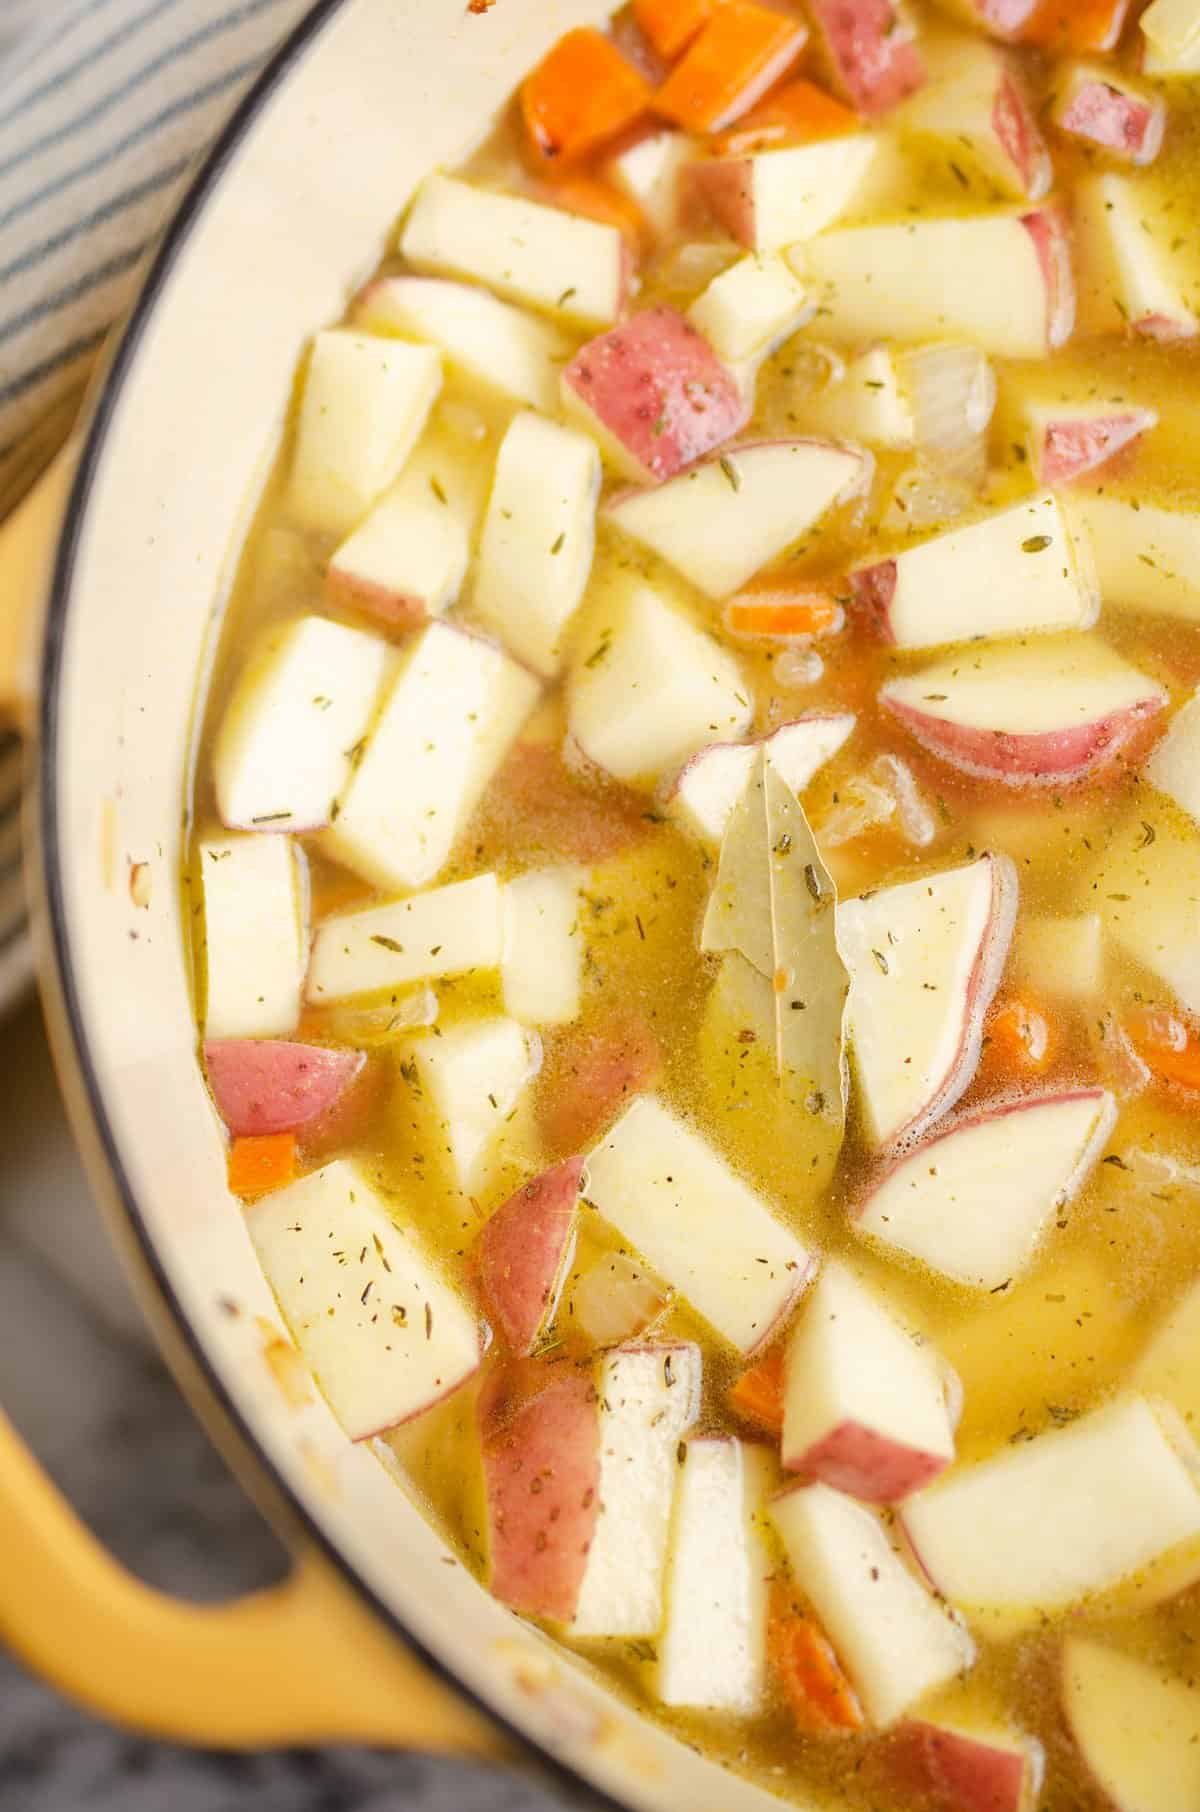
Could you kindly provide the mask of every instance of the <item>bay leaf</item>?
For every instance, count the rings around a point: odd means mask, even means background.
[[[824,863],[802,806],[761,749],[743,792],[729,820],[722,843],[716,880],[707,908],[701,935],[701,948],[743,960],[769,987],[752,990],[769,1022],[751,1029],[771,1042],[775,1080],[791,1105],[825,1121],[841,1135],[845,1125],[846,1077],[843,1031],[849,976],[836,941],[836,886]]]

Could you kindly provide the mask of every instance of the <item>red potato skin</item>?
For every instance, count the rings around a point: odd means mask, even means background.
[[[490,1556],[489,1588],[498,1599],[522,1614],[565,1622],[573,1617],[599,1512],[599,1418],[595,1389],[589,1377],[577,1373],[557,1381],[519,1407],[506,1423],[483,1433],[482,1451]]]
[[[849,581],[853,603],[879,640],[893,646],[895,639],[890,622],[890,613],[897,582],[897,566],[895,560],[885,560],[851,573]]]
[[[927,77],[926,67],[910,35],[902,28],[891,0],[809,0],[809,11],[841,90],[854,108],[864,115],[875,116],[885,113],[925,84]]]
[[[756,242],[756,216],[753,196],[752,163],[750,159],[734,157],[699,161],[691,168],[690,175],[693,193],[702,206],[730,235],[735,241],[748,249],[754,249]]]
[[[1047,344],[1050,349],[1057,349],[1070,338],[1075,325],[1076,296],[1071,253],[1070,234],[1065,215],[1058,207],[1044,207],[1022,217],[1022,225],[1032,238],[1042,273],[1047,300]]]
[[[947,1457],[926,1453],[904,1445],[859,1423],[846,1421],[831,1429],[824,1437],[799,1455],[783,1454],[783,1465],[806,1480],[821,1482],[863,1502],[882,1505],[897,1503],[930,1483],[950,1464]]]
[[[1053,172],[1048,150],[1023,92],[1011,75],[1005,72],[997,88],[992,111],[992,127],[997,139],[1015,168],[1026,195],[1033,200],[1046,193],[1051,184]]]
[[[974,0],[974,11],[979,25],[994,35],[1010,39],[1016,38],[1031,24],[1038,9],[1039,0]]]
[[[1060,731],[1021,735],[955,725],[887,698],[881,698],[881,705],[930,753],[967,775],[1012,786],[1060,785],[1082,780],[1115,758],[1143,723],[1163,708],[1158,698],[1138,702],[1130,709]]]
[[[662,1051],[658,1039],[644,1019],[633,1010],[618,1010],[590,1029],[571,1030],[549,1055],[543,1074],[545,1092],[540,1117],[542,1134],[552,1151],[577,1150],[592,1144],[634,1098],[653,1084],[662,1066]]]
[[[481,812],[481,820],[511,854],[572,858],[588,864],[607,860],[647,838],[653,827],[643,797],[613,782],[580,781],[565,767],[556,748],[548,744],[517,742],[489,788]]]
[[[427,620],[427,611],[424,599],[395,592],[382,585],[358,577],[351,572],[331,567],[326,575],[325,602],[329,608],[359,612],[390,628],[405,629],[415,628]]]
[[[665,305],[644,310],[583,346],[564,370],[563,383],[635,459],[648,482],[662,482],[720,445],[744,426],[750,410],[732,374],[721,364],[707,342],[679,312]]]
[[[222,1039],[206,1041],[204,1050],[209,1086],[219,1112],[232,1137],[253,1137],[301,1130],[329,1110],[361,1073],[366,1060],[363,1052],[279,1040]]]
[[[1102,466],[1132,444],[1154,424],[1154,417],[1143,410],[1101,419],[1065,420],[1049,424],[1037,456],[1040,482],[1051,487],[1066,484]]]
[[[1105,148],[1135,164],[1146,165],[1156,158],[1163,142],[1166,110],[1160,105],[1141,101],[1101,81],[1093,81],[1080,88],[1058,122],[1061,130]]]
[[[577,1157],[567,1160],[524,1185],[490,1217],[477,1243],[480,1287],[486,1311],[514,1355],[525,1356],[531,1351],[554,1303],[555,1292],[573,1239],[575,1212],[584,1161]]]
[[[887,1742],[884,1765],[894,1785],[930,1812],[1024,1812],[1030,1767],[1026,1756],[930,1723],[914,1720],[902,1724]]]
[[[1139,319],[1131,324],[1133,331],[1160,344],[1171,344],[1194,337],[1199,329],[1194,321],[1177,320],[1160,314],[1150,314]]]

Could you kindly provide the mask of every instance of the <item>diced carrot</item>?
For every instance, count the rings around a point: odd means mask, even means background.
[[[766,150],[839,136],[855,130],[859,123],[858,115],[815,84],[799,78],[781,87],[749,111],[732,129],[714,136],[712,148],[715,154],[723,156],[744,156]]]
[[[606,36],[593,28],[580,28],[566,33],[525,81],[521,90],[521,111],[531,146],[542,160],[563,161],[580,158],[630,126],[648,108],[651,88]]]
[[[633,0],[632,10],[635,21],[659,55],[673,61],[696,35],[712,14],[716,0]]]
[[[729,1396],[731,1404],[743,1416],[771,1434],[780,1435],[783,1426],[784,1348],[777,1343],[760,1362],[740,1375],[730,1389]]]
[[[571,174],[563,179],[544,186],[543,197],[550,204],[618,228],[629,244],[635,249],[639,247],[646,229],[645,217],[636,202],[612,185],[592,176]]]
[[[724,608],[725,625],[730,634],[740,637],[779,640],[827,635],[838,631],[844,623],[844,609],[830,593],[814,588],[787,588],[776,585],[747,591],[728,601]]]
[[[1181,1016],[1165,1010],[1138,1010],[1125,1017],[1123,1028],[1135,1051],[1158,1079],[1189,1091],[1200,1092],[1200,1038]]]
[[[228,1155],[228,1181],[231,1192],[240,1196],[256,1196],[282,1187],[294,1179],[296,1164],[296,1135],[291,1132],[261,1136],[243,1137],[234,1140]]]
[[[989,1073],[1022,1076],[1038,1076],[1049,1070],[1057,1057],[1058,1041],[1049,1018],[1036,1002],[1019,996],[1010,996],[999,1003],[988,1023],[983,1065]]]
[[[1119,42],[1130,7],[1130,0],[1043,0],[1022,35],[1024,40],[1062,54],[1083,54],[1114,49]]]
[[[816,1623],[793,1606],[785,1593],[777,1589],[773,1595],[768,1627],[768,1661],[797,1725],[805,1732],[822,1735],[861,1730],[865,1722],[861,1705],[830,1643]]]
[[[803,47],[808,32],[800,21],[749,0],[726,0],[701,30],[654,99],[655,111],[687,129],[704,132],[721,132],[748,111],[783,74]]]

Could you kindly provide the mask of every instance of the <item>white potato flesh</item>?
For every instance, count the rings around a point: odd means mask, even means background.
[[[1015,868],[1006,856],[988,855],[969,865],[925,876],[838,906],[838,943],[852,978],[847,1010],[847,1034],[870,1138],[876,1146],[921,1133],[954,1105],[974,1076],[980,1054],[983,1020],[1001,978],[1016,920],[1018,887]]]
[[[804,401],[799,419],[815,433],[864,441],[869,444],[902,451],[912,447],[915,439],[915,420],[912,405],[900,381],[892,351],[884,346],[873,347],[848,364],[841,379]]]
[[[700,1134],[651,1096],[638,1098],[586,1160],[584,1196],[666,1282],[675,1288],[720,1336],[742,1352],[749,1352],[769,1337],[807,1281],[812,1268],[811,1255]]]
[[[1161,707],[1168,697],[1164,689],[1093,636],[1006,644],[975,651],[969,648],[910,675],[888,680],[880,691],[881,701],[892,701],[946,727],[1017,737],[1040,737],[1063,733],[1085,733],[1088,727]]]
[[[855,1223],[859,1232],[884,1246],[907,1255],[965,1287],[981,1290],[1003,1289],[1026,1270],[1051,1219],[1074,1196],[1100,1156],[1116,1118],[1116,1103],[1104,1090],[1092,1089],[1019,1101],[986,1111],[919,1146],[888,1173],[863,1202]]]
[[[776,349],[812,315],[814,305],[804,286],[778,255],[750,254],[715,277],[688,309],[688,318],[726,364],[760,360]]]
[[[503,889],[504,946],[500,972],[506,1013],[528,1025],[566,1024],[578,1017],[581,1005],[584,941],[579,922],[582,872],[572,866],[532,871],[517,877]]]
[[[383,278],[369,286],[355,307],[354,320],[369,332],[394,334],[437,346],[449,369],[514,401],[548,413],[556,410],[560,371],[574,347],[574,340],[556,324],[503,301],[482,289],[444,279],[408,275]]]
[[[618,318],[625,290],[625,249],[618,228],[522,198],[479,189],[439,172],[423,181],[401,233],[400,252],[413,267],[473,279],[509,298],[561,314],[566,319],[593,326],[609,326]]]
[[[218,811],[226,826],[250,830],[261,824],[288,831],[309,831],[326,825],[350,769],[350,752],[368,728],[390,661],[389,645],[380,638],[313,615],[268,628],[255,642],[226,706],[211,761]]]
[[[414,981],[496,968],[500,964],[504,945],[504,920],[501,888],[494,874],[485,874],[398,901],[325,919],[316,931],[306,987],[308,999],[318,1003],[397,988]]]
[[[476,1190],[486,1173],[492,1148],[533,1075],[537,1064],[536,1040],[515,1021],[502,1015],[459,1024],[414,1044],[412,1054],[422,1094],[437,1119],[444,1144],[445,1157],[455,1182],[464,1191]]]
[[[478,1367],[481,1357],[481,1326],[462,1295],[450,1285],[413,1235],[397,1225],[394,1214],[400,1205],[379,1194],[360,1165],[342,1158],[259,1200],[247,1209],[247,1225],[263,1269],[303,1357],[349,1438],[361,1441],[419,1415],[463,1383]]]
[[[473,611],[516,657],[549,679],[558,674],[564,659],[564,639],[588,584],[594,551],[596,509],[601,479],[600,456],[593,439],[533,414],[516,415],[500,444],[471,597]]]
[[[1193,53],[1200,54],[1200,7],[1195,0],[1153,0],[1140,19],[1141,31],[1149,44],[1154,46],[1161,56],[1183,60]]]
[[[681,1343],[624,1347],[606,1354],[600,1362],[597,1386],[599,1405],[599,1511],[570,1631],[577,1637],[654,1636],[663,1625],[664,1575],[677,1473],[679,1442],[696,1420],[701,1399],[702,1359],[698,1346]]]
[[[301,853],[286,834],[263,833],[202,840],[197,849],[204,896],[206,984],[204,1029],[207,1038],[266,1037],[288,1034],[297,1027],[308,948],[307,881]]]
[[[435,349],[342,329],[320,332],[314,340],[303,388],[287,498],[292,515],[309,527],[340,534],[350,531],[399,472],[419,438],[441,386],[441,358]]]
[[[366,747],[340,799],[337,816],[321,839],[328,853],[379,886],[418,889],[436,878],[483,792],[537,700],[540,688],[535,677],[490,642],[434,621],[410,645],[407,658],[387,696]]]
[[[1166,984],[1189,1012],[1200,1014],[1200,834],[1190,821],[1165,808],[1147,812],[1150,801],[1145,799],[1137,815],[1123,822],[1114,833],[1110,848],[1082,889],[1079,903],[1099,912],[1107,935],[1130,956]],[[1147,839],[1145,824],[1149,821],[1156,834],[1152,843]]]
[[[1172,719],[1166,734],[1153,751],[1143,770],[1146,780],[1173,800],[1196,821],[1200,823],[1200,695],[1194,695]]]
[[[653,233],[666,235],[674,231],[680,222],[683,174],[696,155],[696,141],[689,135],[678,131],[660,130],[646,135],[611,158],[606,167],[607,176],[614,186],[636,204]]]
[[[749,779],[760,742],[715,744],[703,749],[684,766],[667,796],[670,809],[693,833],[709,844],[719,844],[730,816]],[[801,719],[781,726],[761,742],[776,772],[796,795],[802,792],[821,766],[841,748],[854,729],[856,720],[852,714],[832,714]]]
[[[765,1684],[768,1583],[773,1568],[760,1518],[770,1470],[765,1450],[734,1439],[708,1438],[688,1441],[678,1475],[669,1568],[667,1616],[658,1645],[657,1696],[663,1704],[749,1716],[761,1708]]]
[[[812,240],[852,206],[876,159],[879,141],[871,134],[861,133],[738,157],[708,160],[697,165],[699,186],[710,193],[715,214],[736,239],[762,253]]]
[[[837,341],[919,340],[961,335],[996,357],[1041,358],[1053,336],[1055,308],[1036,243],[1018,214],[998,214],[834,229],[802,247],[793,268],[818,291],[822,334]]]
[[[1200,73],[1200,43],[1178,53],[1163,50],[1146,36],[1142,41],[1140,68],[1142,75],[1155,79],[1162,79],[1174,77],[1187,77]]]
[[[940,1362],[934,1348],[921,1346],[844,1264],[828,1261],[805,1300],[788,1341],[781,1455],[784,1467],[822,1479],[853,1496],[879,1503],[899,1501],[941,1472],[954,1456],[954,1437]]]
[[[1187,1289],[1159,1324],[1134,1368],[1132,1382],[1138,1390],[1150,1396],[1164,1399],[1179,1412],[1195,1438],[1200,1439],[1200,1282]]]
[[[1031,915],[1022,918],[1014,947],[1014,968],[1017,974],[1050,999],[1082,1003],[1099,999],[1104,980],[1104,930],[1098,912],[1066,917]]]
[[[900,648],[924,648],[984,637],[1088,628],[1096,619],[1099,601],[1086,542],[1077,546],[1058,498],[1046,492],[899,552],[892,560],[864,569],[868,581],[880,580],[878,607],[884,636]]]
[[[746,443],[697,464],[655,488],[620,493],[604,508],[607,518],[640,543],[658,553],[710,598],[722,599],[737,591],[748,579],[806,535],[832,507],[868,481],[871,462],[859,450],[817,440]]]
[[[1141,610],[1191,622],[1200,621],[1200,512],[1143,503],[1136,497],[1075,492],[1065,504],[1073,531],[1089,536],[1099,589],[1105,606]]]
[[[945,1685],[971,1667],[976,1652],[970,1635],[917,1580],[895,1551],[876,1513],[820,1483],[799,1487],[775,1499],[770,1510],[798,1585],[810,1600],[873,1725],[888,1726],[928,1692]]]
[[[647,585],[639,584],[617,599],[607,619],[579,650],[566,683],[568,730],[588,758],[620,780],[646,784],[679,764],[715,738],[739,739],[749,727],[752,713],[749,691],[736,658]]]
[[[396,483],[388,489],[350,536],[335,550],[329,565],[330,579],[351,602],[401,620],[409,616],[440,617],[459,597],[469,563],[471,547],[470,510],[454,506],[444,482],[414,458]],[[453,460],[440,462],[453,469]]]
[[[1095,333],[1126,333],[1130,327],[1159,339],[1187,338],[1200,330],[1195,311],[1195,292],[1171,247],[1171,216],[1160,216],[1145,180],[1106,173],[1082,179],[1075,187],[1073,208],[1079,284],[1080,331]]]
[[[1003,50],[978,38],[956,35],[921,45],[929,80],[899,108],[892,121],[902,134],[915,134],[941,140],[948,157],[971,164],[1003,194],[1015,200],[1039,200],[1048,190],[1054,177],[1050,157],[1018,75]]]
[[[904,1530],[935,1587],[966,1611],[1036,1613],[1060,1609],[1114,1586],[1200,1533],[1200,1492],[1194,1472],[1200,1457],[1181,1425],[1140,1396],[1130,1395],[1028,1442],[1009,1447],[977,1465],[959,1470],[903,1506]]]
[[[1178,1678],[1163,1669],[1082,1636],[1069,1636],[1064,1644],[1061,1663],[1063,1711],[1086,1768],[1117,1812],[1180,1812],[1181,1808],[1200,1804],[1200,1694],[1193,1679]]]

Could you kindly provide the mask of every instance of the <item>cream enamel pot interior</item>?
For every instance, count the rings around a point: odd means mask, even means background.
[[[57,529],[42,654],[35,829],[41,971],[63,1080],[92,1175],[178,1377],[298,1556],[288,1585],[224,1610],[184,1608],[139,1587],[101,1554],[5,1426],[0,1426],[0,1500],[5,1532],[0,1634],[34,1666],[103,1714],[170,1737],[227,1744],[343,1738],[503,1754],[506,1741],[478,1708],[623,1807],[745,1812],[780,1803],[723,1772],[639,1717],[491,1600],[451,1556],[372,1451],[350,1445],[319,1401],[289,1402],[266,1356],[277,1313],[225,1180],[223,1141],[198,1066],[181,903],[182,808],[196,722],[197,684],[211,655],[238,548],[279,440],[298,359],[312,330],[335,319],[379,257],[416,182],[431,165],[461,158],[523,72],[566,27],[601,15],[604,0],[503,0],[476,16],[459,0],[329,0],[315,8],[226,133],[161,247],[72,451],[5,535],[0,591],[27,601]],[[18,638],[10,620],[0,636],[11,674]]]

